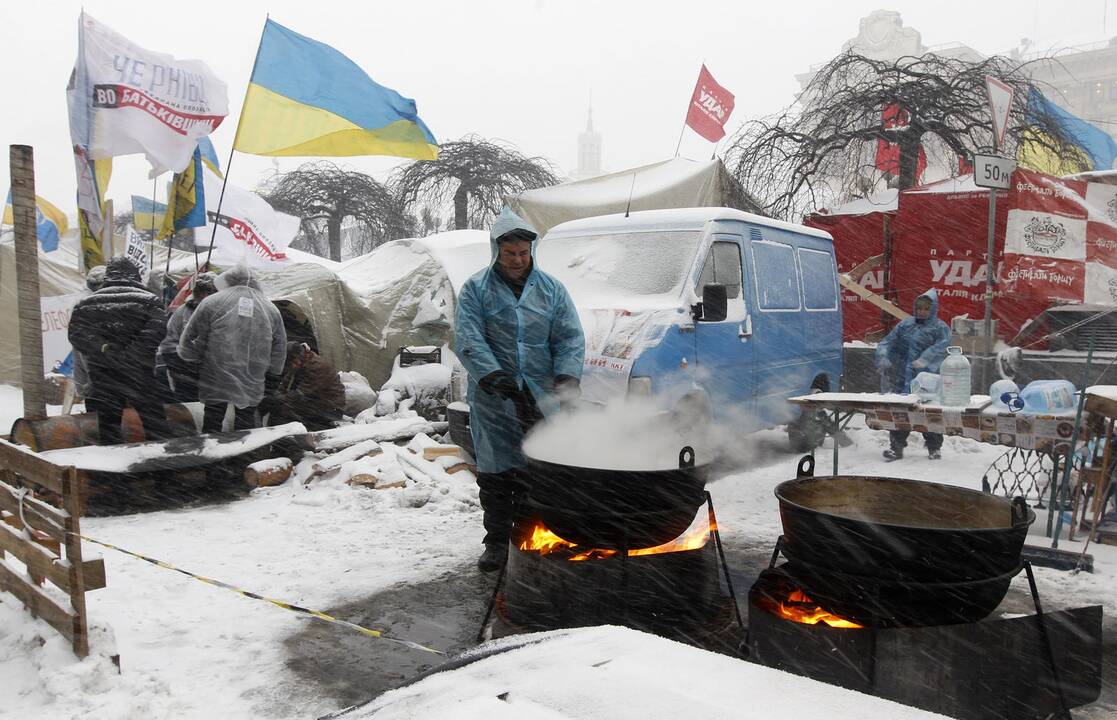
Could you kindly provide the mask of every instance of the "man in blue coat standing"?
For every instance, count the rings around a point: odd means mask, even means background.
[[[891,392],[906,394],[910,392],[910,381],[921,372],[938,373],[942,360],[946,357],[952,334],[946,323],[937,317],[938,303],[937,290],[931,289],[917,297],[914,303],[913,316],[902,320],[878,345],[875,355],[876,363]],[[910,431],[890,430],[890,448],[884,451],[883,456],[890,461],[901,459]],[[931,459],[941,459],[942,433],[923,432],[925,446]]]
[[[490,237],[493,264],[467,280],[459,294],[455,333],[455,349],[469,376],[467,396],[470,406],[470,422],[477,463],[480,501],[484,511],[485,548],[477,567],[488,573],[504,566],[517,500],[530,485],[521,448],[524,435],[534,423],[558,409],[559,400],[578,396],[585,350],[582,328],[570,295],[558,280],[535,267],[534,258],[538,233],[525,221],[506,207],[492,226]]]

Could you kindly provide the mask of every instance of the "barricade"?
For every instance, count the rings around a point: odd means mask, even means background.
[[[0,589],[14,594],[33,615],[44,620],[69,640],[76,655],[83,658],[89,654],[88,623],[84,593],[105,587],[106,581],[103,559],[83,560],[79,524],[81,509],[75,468],[55,465],[16,445],[0,439]],[[69,596],[69,605],[43,587],[48,581]],[[26,569],[22,573],[5,558],[6,553],[15,557]]]

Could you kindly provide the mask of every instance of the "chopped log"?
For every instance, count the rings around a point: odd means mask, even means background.
[[[463,470],[467,470],[476,475],[476,466],[464,462],[460,462],[449,467],[445,470],[449,474],[454,474]]]
[[[286,457],[257,462],[249,465],[245,468],[244,477],[246,484],[250,487],[269,487],[282,484],[290,477],[293,467],[291,460]]]
[[[899,308],[885,298],[865,288],[846,275],[840,274],[838,277],[841,287],[857,295],[862,299],[870,303],[893,316],[901,320],[911,316]]]
[[[435,445],[423,448],[422,455],[424,459],[430,461],[443,456],[459,455],[461,449],[456,445]]]
[[[349,484],[379,490],[403,487],[406,485],[406,480],[401,480],[382,484],[378,484],[379,479],[374,475],[366,473],[359,473],[352,475],[348,482]]]

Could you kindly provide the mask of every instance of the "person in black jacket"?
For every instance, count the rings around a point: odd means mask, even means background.
[[[116,257],[107,262],[103,287],[79,301],[72,312],[68,332],[70,343],[86,360],[91,388],[86,407],[98,413],[100,442],[104,445],[123,443],[121,420],[124,407],[131,404],[141,418],[146,440],[166,439],[171,435],[162,402],[162,393],[154,374],[156,350],[165,333],[165,313],[159,298],[142,287],[140,270],[126,257]]]

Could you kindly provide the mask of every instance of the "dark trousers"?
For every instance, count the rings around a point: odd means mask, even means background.
[[[890,441],[890,445],[893,450],[901,450],[907,446],[907,441],[910,431],[905,431],[893,430],[889,432]],[[939,450],[943,443],[943,435],[939,433],[923,432],[922,434],[928,451]]]
[[[486,532],[483,542],[487,544],[492,543],[504,545],[508,543],[518,504],[523,498],[529,487],[529,477],[525,469],[513,469],[498,473],[478,473],[479,498],[484,512],[484,527]]]
[[[227,411],[228,403],[220,402],[206,402],[204,408],[202,433],[221,432],[223,421]],[[256,406],[242,408],[235,408],[234,415],[234,430],[240,430],[251,429],[257,427],[256,416]]]
[[[141,421],[145,440],[164,440],[171,437],[171,430],[166,417],[161,394],[154,389],[144,397],[129,397],[117,394],[99,394],[87,401],[87,410],[96,412],[98,416],[99,441],[101,445],[113,445],[123,443],[122,418],[125,407],[131,405],[136,411]]]

